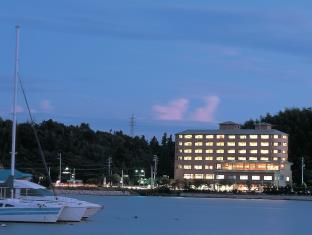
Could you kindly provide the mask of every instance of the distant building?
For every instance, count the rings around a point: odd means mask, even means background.
[[[198,180],[204,180],[213,185],[226,184],[238,187],[239,190],[248,187],[258,187],[262,185],[267,185],[284,186],[291,184],[292,176],[290,168],[291,164],[288,161],[288,134],[271,128],[271,125],[266,123],[259,123],[255,125],[255,129],[241,129],[239,124],[232,122],[219,123],[219,129],[215,130],[186,130],[176,134],[175,161],[175,179]]]

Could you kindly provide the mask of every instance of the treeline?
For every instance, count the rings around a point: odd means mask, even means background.
[[[108,159],[112,158],[111,170],[113,174],[121,175],[121,169],[131,180],[135,178],[135,169],[139,170],[143,169],[146,177],[150,177],[150,168],[153,163],[153,156],[158,155],[158,176],[166,175],[173,179],[174,175],[174,142],[173,137],[166,134],[158,141],[156,137],[152,138],[149,142],[144,136],[138,137],[131,137],[119,131],[112,133],[92,130],[88,124],[83,123],[78,126],[71,125],[67,126],[63,124],[50,120],[35,125],[47,160],[47,163],[51,170],[51,175],[54,182],[58,177],[59,165],[58,154],[62,152],[62,161],[64,169],[67,166],[73,170],[75,168],[77,178],[81,179],[87,182],[100,182],[109,175],[108,168]],[[312,108],[306,108],[300,109],[296,108],[286,109],[274,115],[269,114],[256,120],[249,120],[243,126],[243,128],[254,128],[254,123],[259,121],[264,122],[271,123],[275,129],[285,132],[289,134],[289,161],[293,163],[292,169],[294,182],[298,184],[301,182],[301,158],[304,157],[305,165],[304,175],[306,183],[312,185]],[[19,170],[31,173],[36,177],[47,175],[45,174],[33,132],[29,123],[20,123],[17,128],[17,150],[16,165]],[[0,119],[0,162],[6,167],[10,167],[11,135],[11,121]]]
[[[92,183],[101,183],[104,177],[109,177],[109,158],[111,158],[111,175],[121,175],[121,170],[132,179],[134,179],[135,169],[144,170],[146,177],[150,177],[150,167],[153,163],[154,154],[158,156],[158,175],[166,175],[173,179],[174,161],[174,145],[173,136],[169,136],[165,133],[160,142],[155,137],[148,141],[144,136],[138,137],[131,137],[119,131],[112,133],[92,130],[88,124],[83,123],[78,126],[71,125],[67,126],[49,119],[35,126],[46,158],[47,164],[50,168],[51,176],[53,181],[58,180],[59,170],[59,153],[62,153],[62,169],[69,167],[72,173],[75,168],[76,178]],[[30,123],[22,123],[17,125],[17,144],[16,169],[33,174],[35,178],[47,176],[45,172]],[[11,135],[12,122],[9,120],[4,120],[0,119],[0,161],[5,168],[10,167]]]
[[[257,120],[250,120],[246,122],[243,126],[243,128],[253,128],[255,122],[266,122],[271,124],[274,126],[272,128],[285,132],[289,134],[289,161],[294,164],[292,165],[293,179],[295,183],[300,184],[301,180],[301,160],[303,156],[305,165],[304,174],[305,183],[312,185],[312,108],[292,108],[281,111],[275,115],[267,114],[265,117],[261,117]]]

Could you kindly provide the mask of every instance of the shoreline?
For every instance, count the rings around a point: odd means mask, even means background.
[[[312,201],[312,196],[304,195],[280,195],[258,194],[238,194],[216,193],[212,193],[190,192],[181,192],[163,193],[150,191],[144,194],[141,193],[141,191],[131,190],[103,190],[81,189],[56,189],[57,194],[64,195],[79,195],[102,196],[153,196],[174,197],[197,198],[207,198],[216,199],[220,198],[227,199],[237,199],[270,200],[283,200],[306,201]]]

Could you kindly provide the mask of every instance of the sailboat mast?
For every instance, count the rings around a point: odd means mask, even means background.
[[[16,110],[17,88],[19,72],[19,33],[20,27],[18,26],[16,26],[16,42],[15,61],[15,68],[13,92],[13,114],[12,133],[12,140],[11,159],[11,176],[13,176],[14,178],[15,172],[15,165],[16,145],[16,118]]]

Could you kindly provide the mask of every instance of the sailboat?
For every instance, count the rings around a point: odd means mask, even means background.
[[[24,200],[15,198],[14,180],[15,170],[15,159],[16,151],[15,153],[16,133],[16,107],[17,85],[18,78],[19,52],[19,26],[16,26],[16,49],[15,72],[14,84],[13,107],[12,139],[11,164],[11,175],[5,182],[0,185],[1,189],[1,193],[4,190],[9,190],[10,198],[0,199],[0,221],[21,222],[44,222],[49,223],[57,222],[64,209],[64,204],[49,204],[45,202],[37,202],[28,200]]]
[[[91,216],[99,211],[104,208],[100,205],[96,204],[78,200],[73,198],[65,197],[47,196],[49,191],[42,186],[28,181],[18,180],[14,179],[15,163],[16,123],[16,105],[17,87],[18,79],[21,83],[19,76],[19,28],[17,25],[16,30],[16,50],[15,73],[14,85],[13,108],[12,142],[11,161],[11,183],[10,187],[11,191],[11,197],[15,199],[14,202],[17,207],[17,202],[21,202],[23,207],[23,212],[27,215],[25,207],[26,203],[28,206],[33,205],[40,205],[40,208],[59,208],[59,214],[55,214],[55,218],[51,219],[51,222],[60,221],[64,221],[79,222],[83,218],[87,218]],[[36,194],[36,196],[24,195],[21,194],[21,190],[40,190],[44,192],[43,194]],[[38,221],[41,219],[37,219],[33,221],[29,220],[24,222],[48,222],[43,217],[42,221]],[[24,91],[22,86],[23,92],[27,107],[28,105]],[[0,221],[7,221],[1,217],[1,213],[0,214]],[[3,203],[2,205],[8,205],[10,204]],[[31,120],[32,120],[31,114],[29,112]],[[0,212],[1,212],[1,202],[0,204]],[[29,213],[33,213],[33,211],[29,211]],[[9,218],[14,219],[14,216]],[[23,221],[22,220],[15,220],[17,221]],[[11,205],[12,205],[12,201],[10,201]],[[37,139],[38,143],[40,141]],[[39,146],[41,148],[40,143]]]

